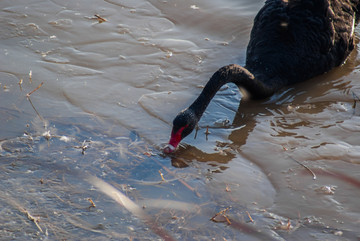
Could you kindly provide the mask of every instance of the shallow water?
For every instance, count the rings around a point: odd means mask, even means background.
[[[101,240],[151,240],[158,239],[195,240],[283,240],[359,240],[360,209],[358,203],[360,192],[359,164],[360,160],[360,102],[354,107],[353,93],[360,95],[358,50],[354,51],[344,65],[320,77],[284,89],[269,99],[262,101],[240,101],[242,96],[234,85],[225,86],[213,100],[200,122],[200,128],[195,139],[192,133],[173,156],[162,156],[161,149],[168,140],[173,117],[192,102],[208,79],[219,67],[231,63],[244,64],[246,47],[254,16],[263,5],[263,1],[231,0],[164,1],[152,0],[58,1],[1,1],[0,24],[0,157],[0,208],[0,239]],[[95,17],[95,13],[108,21],[100,23]],[[113,186],[117,191],[106,186],[102,181]],[[208,126],[210,135],[204,134]]]

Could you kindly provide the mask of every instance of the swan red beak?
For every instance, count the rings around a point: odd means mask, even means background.
[[[166,154],[169,154],[175,151],[176,148],[170,144],[169,144],[164,148],[163,152]]]
[[[181,140],[181,135],[174,134],[176,135],[171,136],[170,140],[168,144],[164,149],[163,152],[167,154],[174,152]]]
[[[181,128],[176,132],[173,132],[169,141],[168,145],[164,148],[163,152],[167,154],[174,152],[182,139],[182,134],[183,130],[188,126],[186,126]]]

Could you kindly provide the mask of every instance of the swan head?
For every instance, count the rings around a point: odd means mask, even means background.
[[[174,152],[177,147],[182,139],[189,135],[195,128],[198,122],[198,119],[195,114],[191,109],[186,109],[182,111],[181,111],[176,117],[173,122],[173,126],[170,139],[168,145],[164,148],[163,152],[166,153],[170,153]]]

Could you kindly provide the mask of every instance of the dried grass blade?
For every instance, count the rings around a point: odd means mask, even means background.
[[[317,178],[316,174],[308,167],[302,163],[298,161],[292,157],[290,157],[291,159],[297,163],[302,166],[310,172],[313,176],[313,180],[316,180]]]

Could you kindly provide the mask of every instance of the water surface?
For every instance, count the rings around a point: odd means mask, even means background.
[[[164,1],[152,0],[60,1],[13,0],[1,2],[0,23],[0,111],[1,223],[0,236],[4,239],[27,240],[31,239],[70,240],[152,240],[161,238],[171,240],[262,240],[266,239],[287,240],[359,240],[360,150],[360,103],[354,106],[354,94],[360,96],[358,50],[354,51],[344,65],[307,82],[285,88],[269,99],[261,101],[245,101],[234,85],[225,86],[215,97],[199,123],[200,127],[195,140],[194,133],[185,139],[177,152],[171,156],[161,155],[161,149],[168,140],[174,116],[194,100],[208,79],[219,67],[232,63],[244,64],[246,48],[254,16],[263,5],[263,1],[231,0]],[[118,195],[124,195],[132,200],[121,203]],[[101,23],[95,14],[107,20]],[[205,133],[208,126],[210,134]]]

